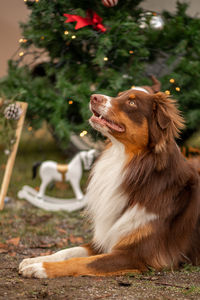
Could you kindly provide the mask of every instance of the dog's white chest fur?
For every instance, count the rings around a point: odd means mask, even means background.
[[[120,239],[139,227],[145,224],[156,217],[154,214],[147,213],[145,208],[142,208],[136,205],[122,214],[123,210],[127,203],[127,197],[122,191],[121,186],[125,172],[124,168],[126,161],[126,157],[123,144],[117,142],[104,152],[92,171],[92,177],[87,190],[88,212],[93,222],[94,236],[94,243],[104,251],[102,252],[109,252]]]

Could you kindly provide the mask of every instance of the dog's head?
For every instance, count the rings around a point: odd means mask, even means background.
[[[168,143],[178,136],[180,129],[184,127],[184,121],[177,108],[175,100],[170,99],[166,94],[160,92],[152,95],[138,90],[130,90],[120,93],[119,93],[117,97],[111,97],[99,94],[92,94],[90,102],[90,108],[93,114],[90,120],[91,126],[106,136],[117,139],[132,151],[139,151],[150,148],[157,153],[163,151]]]

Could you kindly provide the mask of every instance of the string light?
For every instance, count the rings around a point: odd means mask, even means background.
[[[41,40],[44,40],[45,37],[43,36],[41,36]]]
[[[85,130],[80,133],[80,137],[85,137],[83,136],[87,135],[88,132]]]
[[[131,85],[131,89],[134,89],[135,88],[134,84],[132,87]]]
[[[175,87],[176,91],[180,92],[180,87],[176,87],[176,89]]]
[[[72,102],[74,101],[70,100],[67,102],[71,105],[74,103]]]
[[[108,57],[104,57],[104,61],[108,61]]]
[[[169,81],[170,83],[174,83],[175,81],[172,77]]]
[[[39,2],[39,0],[35,0],[35,2]]]
[[[76,37],[76,35],[74,35],[70,38],[75,39]]]
[[[27,41],[27,39],[20,38],[19,41],[19,43],[26,43]]]
[[[167,90],[164,92],[168,95],[170,95],[170,91],[168,90]]]
[[[24,54],[24,52],[20,52],[19,55],[21,58]]]
[[[28,131],[32,131],[32,127],[30,125],[28,128]]]
[[[64,34],[67,35],[70,33],[66,30],[65,32],[64,30]]]
[[[131,50],[130,49],[129,54],[133,54],[134,52],[135,51]]]

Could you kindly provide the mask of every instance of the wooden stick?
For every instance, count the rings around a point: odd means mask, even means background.
[[[28,104],[24,102],[17,102],[17,104],[21,106],[22,111],[22,115],[21,115],[19,120],[18,120],[16,132],[16,141],[14,145],[11,153],[9,157],[7,162],[5,171],[2,184],[1,186],[0,197],[0,210],[3,210],[4,204],[4,200],[6,196],[11,177],[14,164],[17,151],[19,143],[22,130],[25,118],[27,108]]]

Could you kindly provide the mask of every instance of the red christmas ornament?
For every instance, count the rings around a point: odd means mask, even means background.
[[[118,4],[118,0],[102,0],[102,4],[107,7],[113,7],[117,5]]]

